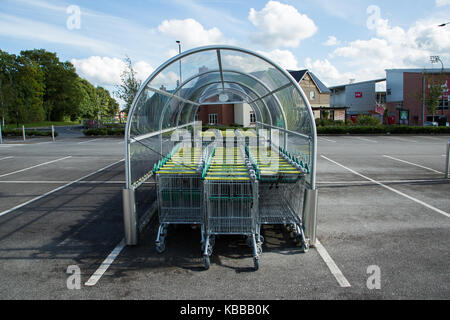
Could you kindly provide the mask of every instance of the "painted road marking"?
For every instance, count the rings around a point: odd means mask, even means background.
[[[368,139],[359,137],[353,137],[356,139],[363,141],[374,143],[378,143],[378,141]]]
[[[417,142],[418,141],[409,139],[397,137],[388,136],[387,138],[389,138],[395,140],[404,142],[408,142],[417,143]]]
[[[114,249],[102,263],[100,266],[84,285],[89,286],[93,286],[97,284],[97,283],[103,275],[108,269],[114,261],[124,248],[125,246],[125,240],[123,239]]]
[[[439,174],[444,174],[444,173],[427,167],[417,164],[407,161],[403,160],[393,157],[385,155],[383,155],[383,157],[391,159],[397,161],[405,163],[411,165],[428,170]]]
[[[90,177],[91,176],[103,171],[119,163],[124,161],[124,159],[121,160],[113,163],[105,167],[87,175],[77,180],[71,182],[62,186],[37,197],[17,206],[8,210],[4,211],[0,213],[0,217],[10,213],[27,205],[46,197],[47,196],[52,194],[63,189],[81,181]]]
[[[415,180],[391,180],[379,181],[380,183],[389,184],[413,183],[432,183],[443,182],[446,180],[442,179],[419,179]],[[373,185],[374,183],[370,181],[364,180],[356,180],[354,181],[321,181],[317,182],[317,184],[322,185],[341,185],[362,184]],[[1,180],[0,183],[2,183]]]
[[[1,178],[15,174],[33,169],[39,167],[49,164],[65,160],[66,159],[72,158],[72,156],[70,156],[62,158],[47,162],[37,165],[20,170],[16,171],[6,174],[0,175],[0,179]]]
[[[80,142],[77,144],[84,144],[96,141],[104,140],[102,139],[93,139],[91,140]]]
[[[336,279],[340,286],[344,288],[351,287],[350,283],[348,281],[345,277],[342,272],[336,264],[328,253],[324,246],[322,245],[318,239],[316,240],[316,244],[315,246],[319,254],[328,267],[331,272]]]
[[[334,143],[338,142],[336,141],[329,139],[321,137],[319,137],[319,139]]]
[[[0,158],[0,161],[7,160],[7,159],[11,159],[14,157],[10,156],[8,157]]]
[[[23,181],[0,181],[0,184],[63,184],[70,183],[73,181],[31,181],[25,180]],[[124,184],[127,182],[123,181],[79,181],[75,183],[78,184]],[[155,182],[146,182],[142,184],[145,185],[154,185],[157,183]]]
[[[370,178],[363,175],[341,164],[322,155],[321,157],[326,160],[335,164],[363,178],[383,187],[404,197],[409,199],[430,209],[449,218],[450,218],[450,214],[446,212],[428,204],[424,202],[406,194],[388,186],[382,183]]]

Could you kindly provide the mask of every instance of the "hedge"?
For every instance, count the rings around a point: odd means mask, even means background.
[[[428,126],[430,127],[414,126],[357,126],[353,125],[351,126],[345,125],[347,126],[321,126],[317,127],[318,134],[450,134],[450,127],[436,127]]]
[[[31,130],[27,130],[26,128],[25,132],[27,137],[50,137],[52,136],[52,132],[51,131]],[[2,128],[2,136],[5,137],[22,137],[23,135],[22,129],[8,129]],[[54,135],[57,138],[58,134],[55,130]]]
[[[125,133],[125,129],[115,129],[109,128],[111,129],[105,128],[107,129],[101,128],[97,129],[89,129],[83,130],[84,135],[89,136],[124,136]]]

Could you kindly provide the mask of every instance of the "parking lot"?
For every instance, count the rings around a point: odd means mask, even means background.
[[[265,243],[259,271],[254,272],[251,252],[241,237],[224,237],[217,240],[209,271],[204,271],[200,248],[200,232],[189,227],[169,228],[166,253],[158,255],[154,247],[157,225],[156,216],[143,232],[138,247],[123,247],[122,192],[124,184],[124,145],[122,140],[113,138],[93,139],[68,134],[62,136],[54,143],[46,139],[35,139],[25,142],[7,140],[0,148],[0,299],[307,299],[448,299],[450,295],[450,238],[450,182],[444,179],[446,145],[450,136],[319,136],[317,181],[319,189],[318,246],[303,254],[284,230],[274,227],[264,228]],[[66,269],[74,264],[81,269],[82,287],[78,290],[68,290]],[[381,289],[370,290],[367,285],[372,265],[380,269]]]

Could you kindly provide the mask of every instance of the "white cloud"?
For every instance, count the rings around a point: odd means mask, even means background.
[[[164,20],[158,27],[158,31],[167,37],[171,37],[175,40],[181,40],[184,49],[188,49],[200,46],[216,44],[224,44],[229,42],[219,29],[214,27],[208,30],[203,27],[199,22],[193,19],[187,19],[183,20]]]
[[[306,15],[300,13],[295,7],[275,1],[269,1],[261,11],[257,11],[253,8],[251,8],[248,18],[253,25],[262,31],[255,34],[251,37],[253,41],[264,46],[269,48],[284,47],[289,47],[293,48],[298,47],[302,40],[312,37],[318,30],[314,22]]]
[[[340,41],[334,36],[329,36],[327,41],[324,43],[322,43],[326,46],[335,46],[340,45]]]
[[[72,63],[77,70],[77,73],[82,77],[86,79],[95,85],[104,86],[112,86],[120,84],[121,80],[121,75],[126,68],[126,64],[122,59],[96,56],[92,56],[86,59],[72,59]],[[143,82],[155,70],[146,61],[139,61],[132,66],[136,72],[136,77]]]
[[[450,5],[450,0],[436,0],[436,6],[439,7],[446,6]]]
[[[376,25],[375,32],[376,36],[368,40],[356,40],[351,42],[347,45],[335,49],[331,56],[333,58],[338,58],[342,60],[347,68],[357,70],[355,77],[357,81],[361,81],[384,77],[385,75],[385,69],[394,68],[419,68],[430,67],[429,58],[432,55],[439,55],[444,62],[450,60],[450,42],[442,39],[450,39],[450,28],[440,28],[436,26],[439,24],[436,20],[422,20],[418,21],[407,30],[396,26],[392,27],[388,20],[380,19]]]
[[[305,62],[306,68],[311,71],[318,76],[320,80],[329,86],[340,84],[348,83],[350,79],[354,78],[355,74],[347,72],[342,74],[328,59],[320,60],[312,60],[311,58],[307,58]]]
[[[257,52],[264,56],[265,56],[280,66],[285,69],[292,70],[296,70],[300,69],[298,66],[298,62],[294,55],[291,51],[287,50],[283,50],[277,49],[269,52],[259,51]]]

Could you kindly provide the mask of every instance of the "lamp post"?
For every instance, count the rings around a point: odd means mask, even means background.
[[[181,64],[181,60],[180,58],[179,65],[180,81],[180,86],[182,82],[182,75]],[[179,50],[179,54],[181,54],[181,41],[177,40],[176,43],[178,44]]]
[[[434,64],[440,62],[442,67],[441,71],[441,75],[444,76],[444,65],[442,61],[439,56],[431,56],[430,59],[431,63]],[[442,109],[442,114],[444,114],[444,109]],[[442,94],[442,99],[444,99],[443,95]],[[446,25],[445,23],[444,25]],[[434,119],[433,120],[434,122]]]

